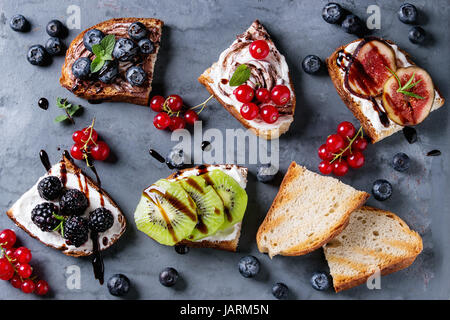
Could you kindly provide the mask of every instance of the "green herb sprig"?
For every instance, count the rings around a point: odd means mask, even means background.
[[[386,66],[386,67],[391,74],[395,77],[398,83],[399,88],[396,91],[405,95],[416,98],[417,99],[423,99],[425,98],[421,96],[410,91],[407,90],[409,90],[416,86],[416,85],[422,81],[422,79],[419,80],[413,83],[413,82],[415,75],[415,71],[412,75],[408,81],[402,87],[401,81],[396,73]]]
[[[67,218],[63,216],[58,215],[54,213],[51,214],[60,222],[60,223],[52,230],[58,232],[58,230],[63,238],[64,236],[64,225]]]
[[[115,44],[115,36],[111,34],[104,37],[99,44],[95,44],[92,46],[92,50],[95,55],[95,59],[91,62],[90,69],[92,73],[98,72],[102,68],[106,61],[113,60],[112,54]]]
[[[75,124],[73,117],[81,108],[82,110],[82,106],[74,104],[69,103],[66,98],[57,97],[57,106],[65,111],[65,114],[58,116],[53,120],[56,122],[62,122],[66,120],[70,120],[72,124]]]
[[[247,65],[243,64],[237,67],[230,80],[229,83],[230,86],[238,86],[244,83],[250,78],[251,72]]]

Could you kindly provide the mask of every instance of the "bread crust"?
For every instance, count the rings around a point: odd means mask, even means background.
[[[329,75],[337,92],[345,104],[359,121],[365,133],[373,144],[389,136],[398,131],[396,128],[391,126],[391,128],[381,133],[378,133],[362,112],[360,108],[359,103],[354,100],[350,93],[345,89],[344,82],[344,77],[341,76],[339,67],[337,64],[338,53],[346,48],[349,44],[365,40],[361,38],[362,39],[357,39],[338,48],[326,59],[326,63]],[[410,64],[415,65],[410,56],[407,52],[398,47],[398,50],[403,53]],[[439,93],[441,100],[439,107],[444,104],[445,100],[437,87],[435,85],[435,90]],[[391,45],[395,45],[395,43],[389,40],[381,39]]]
[[[97,92],[94,84],[85,88],[81,86],[76,87],[76,82],[71,79],[71,67],[73,63],[77,45],[83,42],[83,37],[86,32],[92,29],[104,30],[113,26],[116,24],[127,23],[132,23],[138,21],[143,23],[148,28],[152,28],[159,31],[159,38],[162,34],[163,21],[158,19],[150,18],[115,18],[97,24],[81,32],[71,43],[66,53],[66,56],[64,64],[62,68],[62,73],[60,79],[60,84],[64,87],[78,96],[85,99],[95,101],[109,101],[124,102],[147,106],[149,103],[150,94],[152,87],[150,82],[145,93],[137,95],[127,91],[117,91],[114,86],[105,84],[103,90]],[[147,60],[154,64],[151,70],[151,81],[153,78],[154,65],[159,49],[159,44],[155,48],[155,52],[148,55]],[[149,61],[154,58],[153,62]]]
[[[63,155],[62,159],[61,161],[65,164],[67,172],[72,174],[76,174],[76,172],[82,173],[86,178],[86,180],[90,187],[91,187],[100,193],[117,209],[119,213],[118,217],[118,221],[121,226],[121,230],[120,233],[110,240],[112,240],[101,250],[103,251],[111,246],[116,243],[121,236],[125,232],[127,224],[126,219],[118,205],[116,204],[107,192],[99,188],[97,184],[77,166],[69,159]],[[48,247],[59,250],[66,255],[75,257],[90,256],[93,252],[89,252],[73,250],[69,251],[67,246],[64,243],[62,246],[58,247],[52,245],[44,242],[36,235],[32,233],[26,228],[22,225],[16,220],[15,215],[12,209],[9,209],[6,213],[9,218],[20,228],[25,231],[28,235],[35,239],[39,241]]]

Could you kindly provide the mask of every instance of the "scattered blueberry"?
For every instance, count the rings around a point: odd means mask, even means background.
[[[328,23],[333,24],[335,24],[341,21],[344,17],[346,13],[346,10],[342,8],[339,4],[331,2],[331,3],[326,4],[322,11],[322,16],[324,20]]]
[[[177,281],[179,277],[179,275],[177,271],[173,268],[169,267],[161,271],[160,275],[159,276],[159,280],[161,284],[167,287],[170,287],[174,285]]]
[[[309,74],[316,74],[320,72],[323,66],[322,60],[317,56],[315,55],[308,55],[303,59],[302,64],[303,71]]]
[[[417,9],[414,5],[407,3],[405,3],[400,6],[398,13],[398,17],[401,22],[408,24],[414,24],[417,22],[417,18],[418,14]]]
[[[80,57],[82,58],[79,58],[73,63],[72,68],[72,72],[75,77],[84,80],[89,78],[91,61],[89,58],[85,57]]]
[[[188,253],[190,248],[185,245],[175,245],[175,251],[179,254],[183,255]]]
[[[381,179],[377,180],[373,183],[372,192],[376,200],[383,201],[389,199],[391,196],[393,191],[392,186],[390,182],[384,179]]]
[[[122,296],[126,295],[129,291],[130,287],[130,281],[125,275],[121,274],[115,274],[108,280],[107,285],[109,291],[111,295],[118,296]]]
[[[144,83],[147,78],[147,76],[144,70],[139,66],[132,66],[127,70],[126,74],[126,78],[129,83],[133,86],[140,86]]]
[[[319,291],[323,291],[328,290],[331,286],[331,282],[332,280],[329,274],[325,272],[315,272],[311,278],[310,281],[313,288]]]
[[[251,255],[249,255],[240,259],[238,265],[239,271],[243,277],[248,278],[252,278],[254,277],[259,273],[260,269],[260,264],[259,260],[255,257]]]
[[[143,39],[138,42],[139,49],[140,47],[140,52],[143,54],[149,54],[153,51],[154,47],[152,41],[149,39]]]
[[[426,37],[426,33],[424,29],[419,26],[415,26],[411,28],[409,32],[408,37],[411,42],[415,44],[422,44],[424,41]]]
[[[393,157],[392,161],[392,165],[395,170],[401,172],[403,172],[409,169],[410,163],[410,158],[404,153],[398,153]]]
[[[341,25],[344,30],[348,33],[353,34],[361,34],[364,29],[364,27],[362,21],[356,16],[352,14],[346,16]]]
[[[257,177],[258,181],[265,183],[272,181],[276,175],[278,171],[276,167],[269,163],[270,164],[263,164],[257,167]]]
[[[167,156],[166,160],[166,164],[171,168],[182,169],[184,166],[186,161],[184,151],[181,149],[172,149]]]
[[[56,37],[61,38],[65,36],[66,34],[66,29],[62,22],[58,20],[52,20],[47,24],[46,29],[47,33],[52,37]]]
[[[101,41],[105,36],[103,32],[97,29],[91,29],[85,33],[83,37],[83,41],[85,48],[91,52],[92,52],[92,46],[95,44],[99,44]]]
[[[45,45],[45,47],[47,51],[50,55],[55,56],[60,55],[64,53],[64,45],[62,41],[58,38],[56,37],[52,37],[48,39]]]
[[[119,38],[116,42],[112,53],[113,57],[121,61],[129,61],[134,57],[136,56],[139,50],[139,48],[131,39],[125,38]]]
[[[29,30],[30,29],[30,25],[28,21],[23,15],[17,14],[12,17],[10,21],[10,26],[12,30],[20,32],[25,32]]]
[[[100,70],[98,74],[98,78],[101,82],[106,83],[111,83],[117,76],[119,72],[118,67],[117,61],[113,60],[106,60],[104,64]]]
[[[50,60],[50,57],[44,47],[40,45],[34,45],[29,48],[29,49],[27,53],[27,59],[30,63],[34,65],[43,66],[48,64]]]
[[[138,41],[144,38],[147,34],[147,30],[144,24],[140,22],[135,22],[131,24],[128,29],[128,34],[132,40]]]
[[[286,299],[288,295],[289,291],[288,287],[285,284],[281,283],[276,283],[272,288],[272,293],[276,299]]]

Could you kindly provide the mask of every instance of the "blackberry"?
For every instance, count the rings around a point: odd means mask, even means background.
[[[54,200],[60,197],[62,192],[63,186],[59,178],[55,176],[49,176],[42,179],[37,186],[39,194],[43,199],[48,200]]]
[[[96,209],[89,214],[89,219],[88,223],[89,229],[95,232],[104,232],[112,227],[112,226],[114,222],[114,218],[110,210],[107,209],[103,207],[101,207]]]
[[[89,204],[88,200],[83,192],[76,189],[67,189],[63,194],[59,202],[61,214],[67,216],[74,215],[78,215],[76,216],[82,215],[87,208]]]
[[[65,242],[69,245],[72,245],[76,247],[79,247],[85,243],[88,239],[88,235],[89,231],[88,227],[88,223],[86,219],[82,217],[76,216],[70,216],[66,221],[64,227],[64,237],[67,241]]]
[[[34,224],[38,226],[42,231],[46,232],[50,232],[58,226],[59,222],[53,214],[58,214],[58,207],[52,203],[48,202],[44,202],[35,206],[31,213],[31,218]]]

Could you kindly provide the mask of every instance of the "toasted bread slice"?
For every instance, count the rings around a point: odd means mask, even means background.
[[[423,249],[422,240],[418,233],[411,230],[402,219],[390,212],[366,206],[359,209],[352,213],[349,224],[344,231],[324,246],[324,250],[333,280],[333,284],[336,292],[342,291],[364,283],[372,275],[378,270],[383,275],[392,273],[410,266]]]
[[[214,235],[195,241],[184,240],[179,243],[196,248],[211,248],[235,252],[237,249],[241,231],[242,221],[227,229],[216,232]],[[238,182],[241,187],[245,189],[247,182],[248,169],[237,165],[227,164],[229,165],[202,165],[202,170],[212,171],[218,169],[229,175]],[[167,179],[171,180],[175,180],[192,175],[196,175],[199,171],[199,166],[178,171],[169,176]]]
[[[278,193],[257,233],[257,243],[260,252],[267,253],[272,257],[278,254],[288,256],[304,255],[322,246],[341,232],[347,224],[351,213],[364,204],[369,196],[366,192],[358,191],[334,178],[319,175],[304,168],[292,162],[283,180]]]
[[[287,132],[293,120],[296,103],[296,98],[294,88],[285,58],[280,53],[271,39],[269,34],[260,22],[256,20],[252,24],[244,33],[238,36],[231,46],[220,55],[219,59],[198,78],[199,82],[205,86],[209,93],[215,97],[223,107],[235,117],[239,122],[258,136],[267,139],[276,139],[283,133]],[[251,77],[246,83],[254,87],[257,85],[262,85],[270,91],[276,84],[282,84],[287,86],[291,92],[291,100],[283,107],[277,107],[280,115],[279,119],[273,124],[266,124],[259,116],[253,120],[247,120],[242,117],[240,110],[242,103],[236,100],[232,92],[236,87],[229,86],[228,83],[237,67],[242,64],[246,64],[252,71]],[[270,48],[270,52],[266,59],[260,60],[255,60],[249,53],[248,47],[255,40],[261,39],[266,40]]]
[[[339,95],[344,102],[361,124],[366,134],[369,136],[372,143],[377,142],[401,130],[403,126],[397,124],[390,120],[388,126],[384,126],[375,107],[373,101],[359,97],[349,92],[345,86],[345,73],[344,69],[339,67],[338,62],[339,54],[344,52],[352,55],[357,48],[358,44],[365,39],[357,39],[350,43],[337,48],[326,61],[329,74],[334,85]],[[380,39],[389,45],[393,50],[396,56],[397,67],[405,67],[415,65],[408,53],[401,49],[393,42],[388,40]],[[439,90],[435,87],[435,97],[431,111],[433,111],[443,106],[445,101]],[[375,97],[379,108],[383,108],[381,102],[381,98]]]
[[[161,37],[162,33],[163,21],[151,18],[117,18],[102,22],[87,29],[78,35],[72,42],[67,50],[60,80],[61,85],[78,96],[91,101],[119,101],[142,105],[148,105],[151,90],[155,64],[160,46]],[[152,53],[142,57],[142,61],[137,62],[144,70],[147,74],[148,78],[142,86],[131,86],[126,80],[125,74],[127,69],[132,65],[131,62],[119,62],[119,74],[111,84],[105,84],[100,81],[82,80],[76,78],[72,73],[72,66],[76,59],[83,57],[89,57],[92,61],[94,54],[88,51],[83,44],[83,37],[86,32],[92,29],[97,29],[107,34],[114,34],[116,38],[123,37],[128,37],[127,32],[129,25],[134,22],[142,22],[147,28],[149,33],[148,37],[154,43],[154,49]]]
[[[43,232],[31,221],[31,211],[37,205],[44,202],[53,202],[57,205],[57,201],[48,201],[41,198],[38,192],[37,186],[40,180],[49,175],[56,176],[62,180],[66,179],[65,188],[77,189],[85,193],[89,201],[89,206],[86,210],[83,216],[87,217],[89,213],[99,207],[104,207],[112,212],[114,219],[114,225],[108,230],[99,234],[99,246],[100,250],[105,250],[114,244],[121,236],[125,232],[126,226],[126,219],[119,207],[104,190],[100,187],[67,157],[63,156],[62,160],[56,164],[30,189],[20,198],[16,202],[6,213],[17,225],[32,237],[38,240],[47,246],[62,251],[65,255],[78,257],[83,256],[90,256],[93,252],[93,245],[90,239],[84,244],[78,248],[74,246],[66,244],[66,240],[57,232]]]

